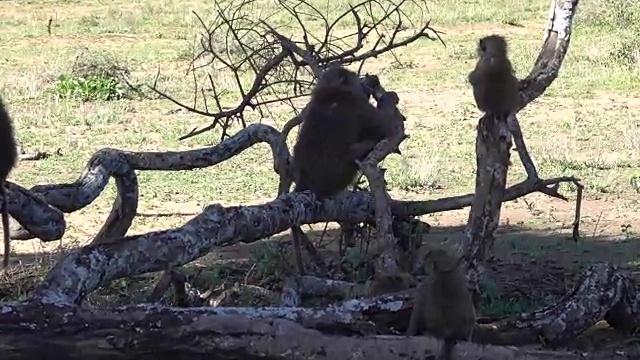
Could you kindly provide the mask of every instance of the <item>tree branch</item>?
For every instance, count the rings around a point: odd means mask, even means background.
[[[510,161],[510,152],[512,135],[515,140],[520,158],[525,168],[530,183],[539,183],[544,181],[538,178],[536,169],[526,147],[515,113],[505,118],[490,118],[485,114],[479,121],[476,143],[476,159],[477,165],[475,194],[468,221],[467,230],[463,239],[464,256],[468,269],[469,287],[474,290],[477,300],[479,292],[479,281],[484,271],[483,263],[493,246],[494,234],[499,222],[501,205],[504,200],[507,174]],[[573,19],[579,0],[552,0],[548,25],[545,31],[544,43],[537,60],[528,77],[520,81],[520,102],[517,110],[521,110],[529,103],[542,94],[557,76],[569,44]],[[575,178],[573,181],[579,189],[576,204],[576,215],[579,216],[581,202],[582,186]],[[545,188],[538,190],[553,197],[564,199],[557,191],[557,187]],[[579,233],[579,217],[574,222],[574,239]]]
[[[216,165],[236,155],[259,142],[267,142],[271,147],[274,158],[274,169],[281,174],[286,171],[290,156],[288,148],[280,142],[280,133],[269,125],[254,124],[216,146],[187,151],[169,152],[131,152],[105,148],[96,152],[88,162],[79,178],[74,183],[39,185],[32,187],[28,192],[14,184],[8,183],[9,212],[22,224],[42,239],[50,240],[59,239],[64,231],[65,224],[62,215],[56,208],[68,213],[76,211],[88,205],[95,200],[106,186],[111,176],[116,179],[117,195],[109,217],[92,243],[102,243],[124,236],[129,228],[137,212],[138,198],[138,186],[135,170],[154,170],[167,171],[188,170]],[[12,233],[12,239],[29,239],[35,236],[25,230],[20,229]]]

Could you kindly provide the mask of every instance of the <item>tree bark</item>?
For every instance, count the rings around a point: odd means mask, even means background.
[[[224,313],[214,308],[189,310],[165,308],[154,306],[136,306],[91,311],[75,307],[61,307],[50,305],[21,304],[4,309],[0,317],[3,321],[0,327],[0,358],[5,359],[49,359],[53,358],[78,359],[191,359],[318,359],[336,360],[360,358],[386,360],[424,359],[437,353],[440,343],[431,337],[369,336],[364,337],[329,335],[284,319],[256,319],[232,312]],[[459,359],[476,359],[480,356],[492,359],[545,359],[554,358],[579,359],[577,355],[565,353],[551,353],[531,352],[510,348],[460,343],[455,350]],[[27,323],[20,323],[19,319],[33,319]],[[11,328],[4,320],[12,321]]]
[[[542,48],[530,74],[520,82],[520,99],[517,111],[505,118],[482,116],[477,127],[476,148],[476,178],[475,193],[470,211],[466,232],[461,243],[467,268],[470,289],[474,292],[474,300],[477,304],[480,292],[480,280],[485,272],[484,263],[493,246],[495,231],[499,223],[501,205],[505,198],[506,179],[510,162],[510,152],[513,136],[518,147],[518,152],[528,176],[525,182],[531,184],[539,184],[545,180],[538,178],[534,163],[527,151],[523,136],[515,114],[543,93],[557,76],[569,46],[573,19],[579,0],[551,0],[550,14]],[[566,199],[557,192],[558,186],[550,187],[542,187],[541,192],[557,198]],[[575,214],[579,215],[581,200],[581,185],[576,178],[572,180],[579,188]],[[578,232],[579,218],[574,225],[574,238]]]

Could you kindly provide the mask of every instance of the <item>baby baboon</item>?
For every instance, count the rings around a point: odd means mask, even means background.
[[[517,105],[519,97],[518,81],[514,74],[514,71],[507,55],[507,43],[504,37],[497,35],[490,35],[480,39],[477,48],[478,60],[474,70],[469,74],[468,79],[473,88],[473,92],[476,103],[479,109],[489,115],[498,116],[507,116],[514,111]]]
[[[374,278],[367,281],[365,287],[365,292],[367,297],[375,297],[390,293],[399,292],[410,288],[414,281],[408,273],[401,273],[394,276],[380,274],[376,274]]]
[[[359,169],[354,160],[362,160],[380,140],[391,135],[393,110],[398,101],[397,93],[389,92],[381,98],[377,108],[369,103],[369,95],[362,85],[359,76],[355,73],[341,66],[334,65],[328,68],[319,78],[306,109],[297,140],[293,148],[293,162],[296,185],[294,191],[310,190],[319,197],[333,196],[345,189],[353,182]]]
[[[4,239],[4,251],[3,266],[6,268],[9,264],[10,249],[9,228],[9,221],[8,206],[6,197],[5,182],[10,172],[16,164],[18,155],[11,120],[0,97],[0,195],[2,198],[2,223]]]
[[[475,310],[465,277],[458,265],[458,261],[442,249],[435,249],[428,252],[425,257],[425,264],[428,274],[427,278],[416,288],[414,306],[412,310],[409,326],[407,330],[407,336],[412,336],[424,331],[432,336],[445,340],[439,355],[440,360],[452,360],[453,349],[459,340],[470,340],[476,320]]]
[[[339,65],[332,65],[321,74],[311,95],[311,99],[302,113],[303,119],[293,151],[293,176],[295,183],[294,192],[310,190],[320,199],[335,195],[346,189],[354,180],[359,170],[355,160],[362,160],[378,142],[393,133],[393,118],[396,114],[396,106],[399,100],[396,93],[388,92],[379,100],[377,108],[369,103],[369,93],[362,84],[357,74]],[[295,258],[299,273],[303,274],[300,246],[301,229],[292,227]]]

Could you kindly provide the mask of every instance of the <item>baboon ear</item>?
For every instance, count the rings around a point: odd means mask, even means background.
[[[478,48],[483,52],[487,51],[486,50],[486,48],[484,38],[481,38],[478,43]]]

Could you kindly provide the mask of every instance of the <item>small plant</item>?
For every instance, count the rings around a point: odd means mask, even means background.
[[[251,253],[251,261],[255,266],[256,277],[260,279],[270,276],[274,276],[279,278],[283,264],[287,264],[286,256],[284,252],[285,250],[279,243],[270,243],[256,250]]]
[[[93,53],[83,52],[77,58],[70,74],[63,74],[57,77],[53,90],[54,94],[60,98],[75,99],[79,99],[83,101],[110,101],[123,99],[129,97],[131,86],[127,80],[129,71],[118,64],[114,57],[101,53]]]
[[[480,304],[480,308],[482,309],[482,313],[491,316],[511,316],[532,310],[538,306],[540,302],[533,299],[511,296],[501,294],[499,287],[493,281],[483,281],[481,285],[483,289]]]
[[[635,38],[623,39],[615,44],[613,49],[610,52],[610,56],[614,62],[622,65],[630,69],[640,69],[640,41]]]
[[[54,87],[54,93],[61,98],[79,99],[86,102],[91,101],[106,101],[119,100],[125,97],[125,90],[116,78],[102,74],[90,75],[84,77],[78,77],[71,75],[60,75],[57,80]]]
[[[367,260],[365,256],[357,247],[346,248],[342,263],[343,267],[352,275],[355,282],[362,282],[368,279],[369,274],[367,264]]]

